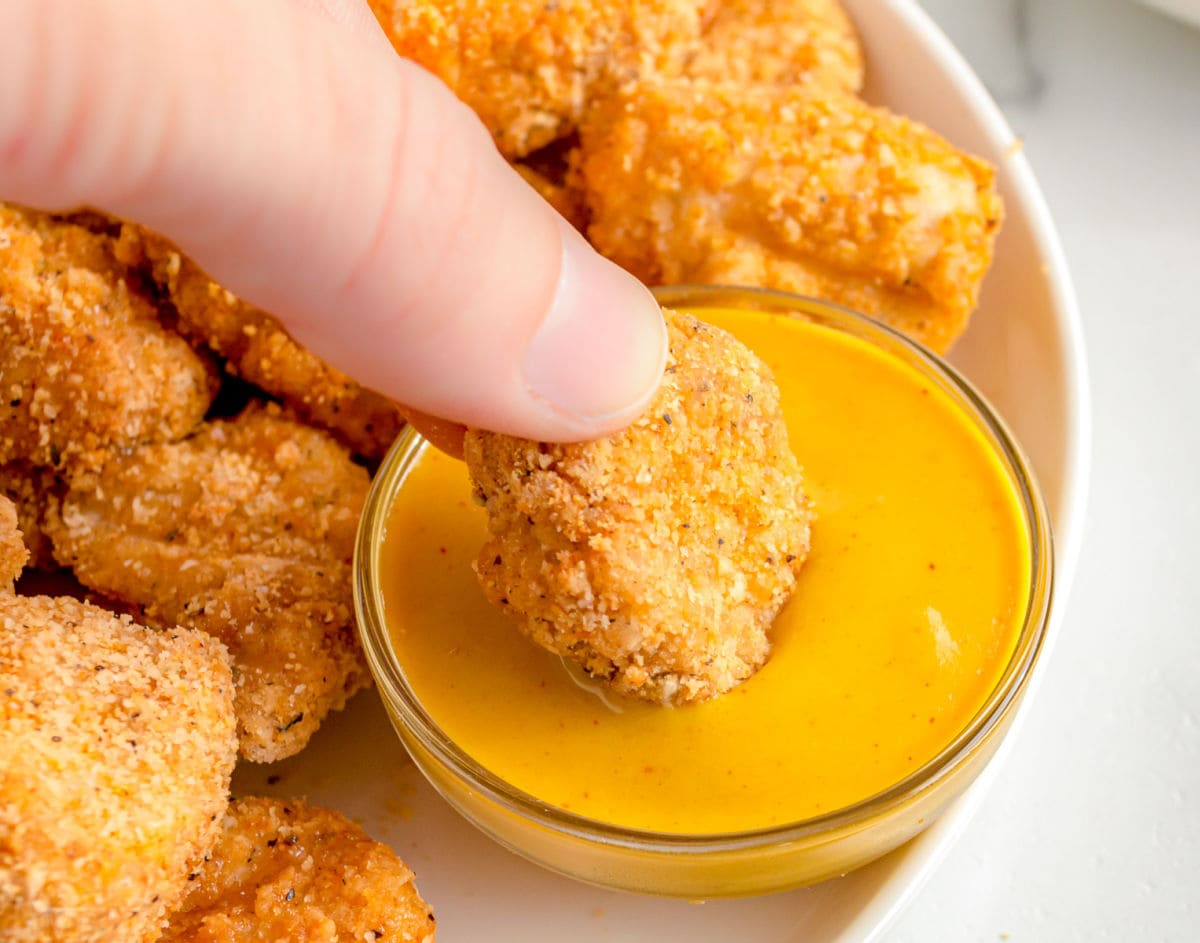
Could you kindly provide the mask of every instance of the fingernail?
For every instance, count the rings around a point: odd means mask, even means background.
[[[667,352],[667,334],[660,307],[647,289],[626,272],[594,251],[574,229],[560,220],[563,248],[561,272],[552,306],[526,350],[522,372],[529,391],[560,414],[582,424],[581,433],[602,434],[623,421],[631,421],[647,407],[661,379]]]

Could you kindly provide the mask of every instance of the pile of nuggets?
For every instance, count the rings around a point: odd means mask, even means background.
[[[0,936],[13,941],[433,940],[435,921],[400,859],[335,812],[284,799],[229,798],[236,759],[268,763],[299,753],[325,717],[370,682],[354,633],[350,572],[355,530],[373,468],[403,425],[399,409],[299,347],[273,316],[230,294],[156,233],[89,211],[54,216],[0,203],[0,666]],[[648,283],[734,283],[796,290],[870,312],[942,352],[961,333],[975,304],[1002,213],[991,169],[917,124],[861,102],[864,62],[851,22],[834,0],[514,0],[369,0],[397,51],[432,70],[477,112],[513,166],[602,251]],[[491,532],[476,565],[484,592],[531,637],[629,694],[670,703],[710,698],[746,678],[767,658],[767,630],[808,550],[810,514],[769,371],[736,341],[685,316],[667,312],[671,343],[667,381],[645,416],[621,435],[564,447],[471,430],[465,456]],[[30,594],[39,570],[70,575],[73,590],[59,598]]]
[[[395,405],[342,377],[291,341],[271,316],[238,302],[152,234],[93,214],[62,218],[0,204],[0,847],[0,937],[13,943],[187,941],[434,939],[435,921],[402,860],[337,813],[290,800],[242,798],[230,803],[230,781],[237,757],[267,763],[299,752],[325,717],[370,681],[353,627],[350,568],[356,524],[370,480],[361,458],[377,459],[401,425]],[[40,582],[71,593],[55,597],[15,591],[16,583],[38,585],[38,570],[63,571]]]
[[[824,298],[878,317],[942,353],[965,328],[990,260],[1003,213],[991,166],[956,149],[927,127],[861,101],[865,60],[852,24],[836,0],[649,0],[608,4],[565,0],[443,0],[437,3],[369,0],[396,49],[439,75],[480,115],[500,150],[598,249],[649,284],[725,284],[763,286]]]

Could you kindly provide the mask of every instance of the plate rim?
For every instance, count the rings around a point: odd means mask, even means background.
[[[998,164],[1009,179],[1011,193],[1005,198],[1020,205],[1038,254],[1044,262],[1061,350],[1065,422],[1061,499],[1052,510],[1056,560],[1055,601],[1043,652],[1008,735],[982,775],[932,826],[891,855],[870,899],[829,938],[829,943],[876,943],[910,905],[967,828],[993,784],[1033,705],[1062,627],[1082,547],[1090,485],[1092,445],[1091,387],[1081,313],[1062,243],[1042,191],[1020,141],[985,85],[942,29],[916,0],[872,0],[906,22],[914,38],[925,47],[970,105],[974,115],[997,155],[1006,155]]]

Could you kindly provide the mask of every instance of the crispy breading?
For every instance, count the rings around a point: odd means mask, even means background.
[[[18,461],[0,464],[0,492],[15,504],[18,523],[29,556],[26,565],[41,570],[52,570],[57,568],[50,542],[44,531],[44,521],[57,501],[58,478],[51,469],[31,465],[26,462]]]
[[[411,870],[388,847],[371,839],[362,829],[335,812],[295,800],[244,798],[232,802],[223,820],[220,837],[202,865],[193,874],[186,899],[174,915],[161,943],[344,943],[364,941],[433,943],[437,931],[433,913],[418,893]]]
[[[29,556],[22,537],[22,533],[19,527],[17,509],[13,502],[0,494],[0,592],[11,592],[13,584],[22,571]]]
[[[503,155],[518,158],[571,133],[594,98],[612,88],[659,71],[677,71],[699,37],[707,0],[617,0],[519,0],[501,4],[489,0],[370,0],[370,5],[399,55],[419,63],[443,80],[482,119]]]
[[[200,422],[216,390],[216,371],[180,337],[162,327],[155,305],[138,290],[137,281],[113,255],[111,238],[39,213],[0,203],[0,463],[22,458],[42,466],[96,468],[109,453],[143,443],[181,439]]]
[[[580,170],[590,213],[589,237],[599,250],[649,283],[720,283],[777,288],[828,299],[878,317],[942,353],[964,329],[991,259],[1002,212],[991,166],[959,151],[924,126],[844,95],[678,81],[649,84],[598,106],[583,130]]]
[[[217,834],[235,760],[232,674],[225,648],[203,633],[180,629],[158,632],[76,600],[0,595],[0,937],[11,943],[145,943],[156,939],[169,909],[183,897],[189,869],[197,864]]]
[[[689,76],[746,85],[753,83],[792,85],[803,82],[843,92],[860,92],[864,79],[864,58],[853,25],[838,0],[722,0],[684,72]]]
[[[331,367],[293,340],[274,316],[243,301],[210,279],[199,267],[166,240],[142,228],[127,224],[122,229],[116,252],[130,266],[144,268],[155,283],[167,294],[178,315],[178,330],[224,357],[227,369],[282,400],[307,421],[333,432],[357,453],[371,459],[381,458],[398,434],[404,422],[396,404]]]
[[[139,607],[139,616],[153,626],[183,625],[201,629],[224,641],[233,656],[236,684],[235,703],[242,756],[255,761],[273,761],[299,752],[329,711],[342,708],[349,697],[370,682],[353,627],[350,571],[356,526],[369,483],[367,473],[328,435],[285,417],[277,406],[256,404],[234,419],[207,423],[198,434],[180,443],[145,447],[112,459],[92,481],[77,482],[62,500],[60,514],[46,522],[58,559],[87,587]]]
[[[667,311],[670,351],[664,382],[648,411],[628,429],[592,442],[550,445],[472,429],[466,436],[465,455],[477,497],[487,509],[490,537],[477,558],[476,571],[487,598],[508,613],[534,642],[580,663],[589,675],[607,680],[620,692],[667,703],[700,700],[720,694],[750,676],[764,663],[769,651],[768,627],[792,590],[809,546],[810,514],[797,461],[790,450],[777,387],[767,366],[727,333],[688,316]]]

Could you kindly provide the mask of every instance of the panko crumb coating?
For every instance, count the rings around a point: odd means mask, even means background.
[[[29,555],[26,566],[41,570],[53,570],[57,568],[51,544],[44,531],[44,521],[57,502],[58,478],[51,469],[31,465],[22,461],[0,464],[0,494],[11,500],[15,506],[19,528]]]
[[[707,0],[552,0],[516,0],[500,4],[490,0],[368,0],[376,16],[397,52],[439,76],[481,119],[506,157],[521,157],[572,132],[594,98],[613,87],[637,81],[642,75],[678,71],[699,36]]]
[[[854,26],[838,0],[721,0],[684,72],[691,77],[731,82],[742,85],[757,83],[784,85],[807,83],[841,92],[857,92],[862,90],[865,69],[863,53]]]
[[[965,328],[990,262],[1003,211],[990,165],[959,151],[922,125],[844,95],[798,89],[746,88],[697,81],[652,83],[598,105],[583,129],[580,174],[590,213],[588,236],[597,248],[649,284],[720,283],[778,288],[827,299],[877,317],[944,353]]]
[[[18,523],[17,509],[13,502],[4,496],[0,496],[0,592],[11,592],[13,584],[22,571],[29,556]]]
[[[162,326],[154,303],[138,291],[136,278],[114,257],[111,238],[47,215],[0,203],[0,463],[21,459],[45,466],[95,469],[109,453],[147,442],[174,441],[188,434],[202,419],[216,391],[216,371],[180,337]]]
[[[652,406],[630,428],[596,441],[551,445],[473,429],[466,435],[465,456],[477,497],[487,509],[490,537],[477,558],[476,571],[487,598],[510,615],[526,635],[545,648],[578,662],[589,675],[609,682],[617,691],[655,702],[682,703],[712,698],[746,679],[764,663],[769,653],[768,627],[790,594],[809,547],[810,513],[797,462],[790,450],[777,387],[767,366],[729,334],[686,315],[665,311],[671,341],[666,375]]]
[[[0,937],[9,943],[144,943],[157,939],[169,910],[182,898],[189,874],[217,835],[235,759],[232,675],[226,651],[215,639],[190,630],[153,631],[97,607],[69,599],[0,595]]]
[[[272,315],[245,302],[220,286],[168,241],[138,226],[122,225],[117,254],[130,266],[144,269],[172,303],[178,315],[177,327],[183,334],[208,347],[225,359],[226,369],[279,398],[305,420],[334,433],[358,454],[371,459],[380,459],[397,436],[404,421],[397,405],[380,394],[362,386],[297,344]]]
[[[77,482],[64,496],[59,514],[46,523],[58,557],[86,587],[137,607],[139,617],[154,627],[181,625],[200,629],[224,641],[232,655],[236,684],[235,703],[241,754],[252,761],[271,762],[299,752],[328,712],[339,709],[370,680],[354,633],[350,573],[356,525],[369,484],[368,475],[331,436],[289,419],[273,404],[252,406],[234,419],[209,422],[199,433],[180,443],[145,447],[109,461],[94,480]]]
[[[229,804],[216,845],[190,877],[188,894],[161,939],[161,943],[359,943],[363,941],[433,943],[437,929],[433,913],[419,895],[410,869],[386,846],[371,839],[362,829],[335,812],[295,800],[243,798]]]

